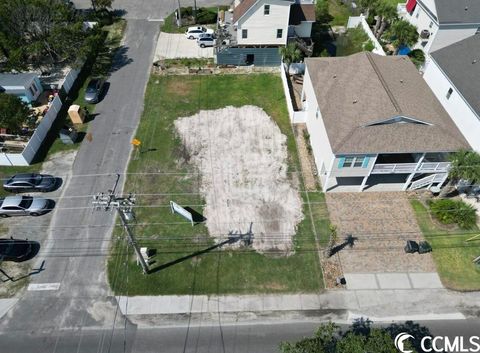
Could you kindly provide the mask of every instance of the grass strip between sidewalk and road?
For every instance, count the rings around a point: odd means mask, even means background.
[[[476,265],[472,262],[474,258],[480,256],[480,237],[468,242],[465,241],[480,233],[478,228],[472,231],[468,231],[453,227],[447,227],[434,220],[426,207],[420,200],[411,200],[411,204],[416,216],[419,225],[426,239],[431,245],[433,250],[432,253],[437,269],[439,275],[445,287],[456,290],[465,291],[471,291],[480,290],[480,267]]]
[[[152,268],[177,260],[215,245],[204,224],[192,226],[177,215],[172,215],[168,204],[171,199],[182,205],[190,205],[199,212],[204,201],[200,193],[200,175],[189,165],[180,165],[177,161],[185,152],[174,130],[174,121],[180,117],[190,116],[201,110],[217,109],[227,106],[255,105],[261,107],[276,122],[283,134],[287,135],[288,163],[292,177],[298,179],[299,164],[280,77],[273,74],[252,75],[176,76],[151,76],[146,91],[144,112],[136,136],[142,143],[141,150],[133,153],[128,169],[128,173],[153,173],[141,175],[128,175],[124,191],[140,194],[136,204],[161,207],[139,207],[135,208],[137,224],[133,226],[139,245],[155,248],[157,252]],[[148,275],[142,275],[131,247],[125,253],[125,235],[116,230],[108,265],[109,283],[116,294],[130,295],[221,294],[316,292],[324,287],[308,208],[305,203],[303,210],[305,217],[299,225],[294,241],[295,254],[285,257],[260,254],[248,248],[234,250],[218,249],[195,256]],[[328,214],[322,192],[309,192],[309,199],[318,203],[312,204],[312,212],[320,239],[328,236]],[[179,194],[174,196],[145,195],[145,194],[174,193]],[[157,172],[186,173],[192,174],[152,174]],[[306,194],[302,193],[302,198],[306,203]]]

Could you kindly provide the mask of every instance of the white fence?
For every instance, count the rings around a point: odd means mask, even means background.
[[[62,102],[59,96],[56,96],[53,101],[48,111],[42,119],[29,141],[27,145],[21,153],[0,153],[0,165],[7,166],[25,166],[29,165],[40,148],[44,140],[55,120],[62,106]]]
[[[71,69],[67,75],[65,77],[63,81],[60,85],[61,88],[64,88],[65,92],[68,94],[79,74],[81,70],[79,69]]]
[[[302,123],[306,122],[306,112],[304,111],[295,111],[293,107],[292,101],[292,97],[291,97],[287,79],[286,72],[283,62],[280,67],[280,70],[282,82],[286,100],[287,106],[288,111],[291,122],[292,123]]]
[[[355,28],[361,25],[363,29],[366,34],[367,34],[369,38],[373,43],[375,47],[376,48],[372,50],[373,53],[381,55],[386,56],[386,54],[383,49],[381,45],[376,38],[365,19],[365,17],[362,13],[360,16],[349,17],[348,23],[347,24],[347,28]]]

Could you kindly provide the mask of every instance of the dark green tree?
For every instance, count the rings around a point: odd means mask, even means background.
[[[393,23],[388,31],[388,35],[393,39],[392,43],[395,47],[395,54],[397,54],[401,45],[409,46],[409,47],[413,45],[417,42],[419,34],[418,34],[416,26],[412,25],[407,20],[399,19]]]
[[[0,93],[0,128],[7,128],[9,133],[14,134],[18,133],[21,129],[22,125],[28,117],[29,113],[29,109],[27,105],[19,98],[13,95],[8,94],[4,93]]]
[[[444,197],[452,192],[456,183],[461,179],[465,179],[470,181],[472,183],[480,183],[480,154],[474,151],[464,150],[460,150],[450,156],[451,166],[448,175],[449,181],[445,187],[442,190],[439,196]]]
[[[329,23],[333,18],[330,13],[329,10],[329,4],[328,0],[317,0],[315,9],[316,19],[317,22],[323,24]]]
[[[290,43],[285,46],[279,48],[279,52],[282,57],[283,62],[288,65],[287,66],[287,75],[289,72],[289,70],[291,63],[298,62],[302,57],[302,52],[297,47],[295,43]]]
[[[91,3],[92,7],[95,11],[102,10],[106,10],[112,8],[113,0],[91,0]]]
[[[1,0],[0,5],[0,51],[7,60],[6,69],[12,69],[23,70],[31,68],[44,68],[58,63],[73,64],[79,57],[79,52],[83,51],[85,39],[90,33],[82,28],[82,19],[76,12],[74,7],[64,0]]]
[[[323,324],[318,328],[312,337],[308,337],[292,343],[288,342],[281,343],[280,350],[283,353],[398,353],[394,343],[392,336],[393,331],[388,328],[371,328],[371,322],[367,320],[362,320],[360,325],[356,327],[355,324],[345,332],[340,331],[339,327],[333,323]],[[414,342],[405,342],[405,347],[415,353]]]

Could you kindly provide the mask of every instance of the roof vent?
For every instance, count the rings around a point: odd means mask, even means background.
[[[335,74],[334,73],[333,78],[336,78],[338,76]]]
[[[355,104],[359,101],[356,99],[354,101],[353,99],[353,104]]]
[[[403,85],[404,81],[403,78],[402,80],[401,78],[400,83],[402,83]]]
[[[468,10],[468,6],[466,6],[465,9],[466,12]]]
[[[477,63],[477,59],[474,59],[472,62],[472,64],[476,64]]]

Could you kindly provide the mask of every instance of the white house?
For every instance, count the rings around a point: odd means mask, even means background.
[[[431,53],[431,59],[426,66],[423,77],[445,109],[450,115],[454,122],[475,151],[480,151],[480,35],[475,35],[461,41]]]
[[[302,95],[303,107],[307,114],[306,121],[313,153],[321,182],[325,191],[401,190],[416,189],[433,185],[441,187],[446,180],[449,166],[448,154],[457,150],[471,148],[467,142],[420,75],[412,62],[406,56],[382,56],[367,52],[363,52],[346,57],[318,58],[307,58]]]
[[[276,66],[280,64],[280,57],[277,48],[295,40],[300,49],[311,55],[312,44],[310,38],[312,25],[315,20],[315,6],[312,0],[245,0],[236,2],[233,11],[225,14],[225,23],[220,24],[231,34],[227,44],[216,49],[217,64],[249,65],[251,64],[269,66]]]
[[[0,92],[4,92],[8,94],[16,95],[26,103],[30,103],[36,100],[40,95],[43,90],[39,79],[36,73],[0,73]]]
[[[399,6],[400,15],[417,27],[420,38],[415,48],[423,48],[426,54],[442,48],[471,36],[478,32],[480,27],[480,1],[476,0],[408,0],[404,6]]]

